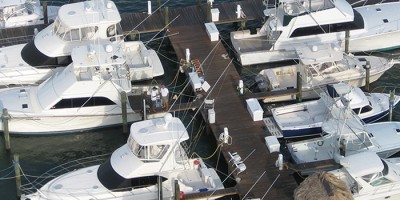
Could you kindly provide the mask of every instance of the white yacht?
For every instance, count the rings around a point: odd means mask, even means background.
[[[400,62],[397,60],[373,56],[355,56],[351,54],[345,54],[332,44],[321,44],[313,46],[305,46],[300,48],[296,48],[296,55],[298,55],[300,63],[293,65],[264,69],[255,78],[258,88],[262,91],[272,91],[285,90],[293,88],[297,88],[297,72],[299,72],[302,78],[302,98],[307,99],[318,98],[320,93],[326,89],[326,85],[340,82],[344,82],[353,87],[361,87],[365,85],[366,71],[365,67],[369,61],[370,73],[369,79],[370,83],[374,82],[395,64]],[[295,100],[296,95],[285,95],[276,97],[266,97],[263,101],[266,103],[270,102]]]
[[[282,134],[284,138],[297,137],[301,137],[314,135],[318,135],[322,132],[321,127],[323,122],[329,114],[331,107],[335,104],[340,107],[346,106],[351,109],[366,123],[371,123],[380,120],[389,113],[390,95],[383,93],[365,93],[359,88],[352,88],[343,83],[339,83],[332,86],[328,85],[328,93],[324,92],[320,94],[320,99],[316,100],[293,104],[271,109],[273,118]],[[393,106],[395,106],[400,100],[400,96],[394,95]],[[329,92],[331,87],[334,92]]]
[[[133,123],[130,129],[130,135],[126,144],[114,151],[110,158],[104,164],[78,169],[57,177],[36,190],[24,191],[25,195],[21,196],[21,200],[50,200],[101,199],[113,199],[117,200],[130,199],[157,199],[159,192],[158,188],[162,188],[162,195],[161,199],[175,199],[175,182],[177,181],[180,193],[187,194],[218,190],[224,187],[214,168],[208,168],[200,158],[188,158],[183,145],[185,141],[189,139],[189,135],[180,119],[175,117],[168,113],[164,118],[157,118]],[[161,177],[161,187],[158,187],[158,178]]]
[[[333,106],[331,112],[331,117],[322,124],[322,136],[319,138],[287,143],[287,147],[293,160],[297,164],[308,163],[326,160],[334,160],[338,162],[344,157],[365,151],[376,152],[381,158],[387,158],[400,151],[400,122],[383,122],[364,125],[361,120],[349,109],[345,109]]]
[[[7,107],[9,116],[9,131],[13,134],[50,134],[72,132],[115,125],[122,123],[121,92],[124,91],[131,95],[131,82],[129,78],[129,64],[124,58],[120,51],[116,50],[120,46],[102,45],[94,46],[93,45],[76,47],[72,52],[73,63],[54,75],[38,86],[13,87],[13,88],[0,89],[0,104],[2,109]],[[128,122],[138,121],[142,119],[141,113],[133,110],[134,105],[127,104]],[[1,123],[0,129],[3,130],[3,123]]]
[[[121,18],[114,2],[106,0],[91,0],[82,2],[63,5],[60,9],[57,18],[53,24],[40,31],[30,43],[11,46],[0,48],[0,85],[39,84],[58,71],[60,66],[66,66],[72,62],[71,55],[72,49],[80,45],[93,44],[120,44],[123,48],[124,55],[127,62],[131,61],[136,67],[131,68],[129,73],[131,81],[139,81],[163,75],[164,71],[160,60],[157,54],[154,50],[146,48],[140,41],[124,42],[122,38],[122,33],[120,25]],[[147,67],[147,74],[144,76],[136,74],[138,66],[142,70]]]
[[[0,29],[7,28],[12,28],[31,25],[42,24],[44,23],[43,8],[38,0],[2,0],[0,3]],[[58,6],[47,6],[47,11],[48,21],[51,22],[56,18],[59,8]]]
[[[339,169],[327,172],[334,175],[345,183],[348,188],[352,193],[355,200],[375,200],[396,199],[400,199],[400,158],[396,157],[392,158],[382,159],[375,153],[371,152],[364,152],[346,157],[340,160],[340,163],[343,167]]]
[[[345,32],[349,30],[349,52],[355,52],[385,50],[399,47],[400,28],[398,24],[400,17],[397,13],[400,8],[400,2],[391,2],[379,4],[367,5],[354,8],[345,0],[279,0],[278,6],[274,8],[267,7],[263,12],[267,19],[263,26],[254,31],[248,30],[243,30],[232,32],[231,37],[232,44],[242,65],[247,65],[279,61],[293,59],[297,59],[295,48],[303,46],[324,43],[337,43],[340,47],[345,47]]]

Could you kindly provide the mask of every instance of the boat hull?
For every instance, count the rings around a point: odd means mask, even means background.
[[[329,84],[333,84],[339,82],[344,82],[353,87],[361,87],[365,86],[365,84],[366,80],[364,76],[360,78],[339,80],[333,78],[331,82],[327,82],[322,85],[315,85],[314,87],[310,88],[303,88],[302,93],[302,99],[314,99],[319,98],[319,94],[324,91],[326,90],[326,85]],[[283,101],[289,101],[296,100],[296,95],[292,94],[288,94],[290,95],[286,95],[269,97],[264,98],[263,101],[265,103],[271,103]],[[370,83],[374,82],[380,78],[384,73],[387,70],[384,70],[371,75],[370,78]]]
[[[10,134],[17,135],[40,135],[61,134],[65,134],[85,131],[102,128],[119,125],[123,124],[122,123],[122,114],[113,114],[111,115],[96,115],[88,116],[90,115],[62,116],[31,117],[11,117],[8,122]],[[142,115],[139,113],[128,113],[128,117],[127,119],[128,123],[142,120]],[[2,132],[3,130],[3,124],[0,125]]]

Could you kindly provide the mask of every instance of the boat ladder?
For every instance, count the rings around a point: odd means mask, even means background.
[[[204,74],[201,64],[199,60],[200,59],[194,59],[190,61],[192,62],[191,63],[197,73],[198,73],[199,77],[203,76]]]
[[[266,117],[268,118],[264,118],[263,121],[268,131],[272,136],[276,136],[278,138],[283,138],[283,136],[280,130],[277,126],[273,118],[271,117]]]

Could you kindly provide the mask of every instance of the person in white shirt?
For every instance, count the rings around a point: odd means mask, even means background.
[[[163,83],[161,86],[161,95],[162,99],[163,107],[166,111],[169,109],[169,101],[168,103],[169,92],[168,87],[167,89]]]
[[[158,91],[157,87],[153,87],[150,94],[151,95],[152,107],[153,112],[156,112],[156,106],[157,96],[159,95],[159,91]]]

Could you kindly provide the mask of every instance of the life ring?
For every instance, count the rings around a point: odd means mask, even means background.
[[[322,140],[318,141],[317,144],[318,146],[322,146],[324,143],[324,141]]]

